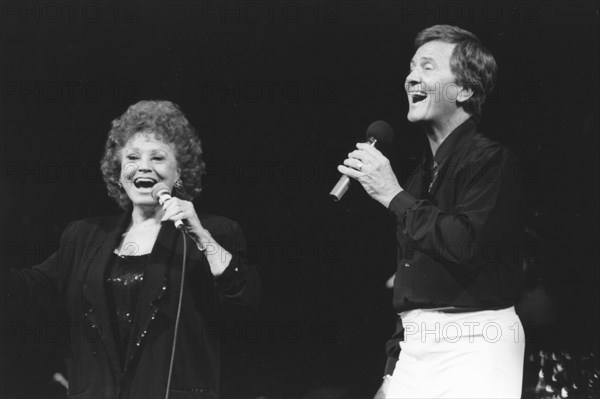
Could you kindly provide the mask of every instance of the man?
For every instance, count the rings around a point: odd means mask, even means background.
[[[386,158],[373,146],[361,142],[337,170],[360,182],[370,196],[389,209],[397,224],[398,261],[394,289],[394,306],[400,316],[397,331],[387,347],[389,355],[385,378],[375,398],[520,398],[524,350],[523,329],[513,306],[519,296],[522,269],[518,258],[519,244],[523,228],[515,157],[507,148],[482,136],[477,130],[482,104],[494,85],[497,68],[494,58],[474,34],[459,28],[446,25],[435,25],[420,32],[415,41],[416,52],[410,63],[410,70],[405,85],[409,104],[408,121],[421,125],[429,142],[424,158],[404,187],[399,184]]]

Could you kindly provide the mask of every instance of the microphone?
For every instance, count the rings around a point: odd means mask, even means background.
[[[373,146],[377,143],[382,143],[386,145],[391,143],[393,138],[393,129],[386,121],[379,120],[370,124],[366,132],[367,143]],[[349,177],[343,174],[330,193],[334,201],[339,201],[348,189],[351,181]]]
[[[164,202],[171,198],[172,198],[170,189],[166,184],[162,183],[158,183],[153,186],[151,193],[152,198],[158,202],[163,207]],[[184,225],[181,219],[174,221],[175,227],[179,230],[184,230]]]

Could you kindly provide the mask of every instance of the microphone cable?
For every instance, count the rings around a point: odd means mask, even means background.
[[[181,277],[180,290],[177,310],[174,329],[174,334],[168,376],[166,388],[165,399],[169,399],[169,394],[171,383],[176,348],[178,331],[180,319],[182,304],[182,300],[184,288],[186,266],[187,250],[186,236],[183,230],[180,230],[182,235],[183,241],[183,259],[181,271]]]

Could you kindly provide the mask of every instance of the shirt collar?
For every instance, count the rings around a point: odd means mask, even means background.
[[[476,127],[476,124],[473,118],[469,118],[451,132],[444,140],[438,148],[435,155],[433,158],[436,164],[439,165],[447,159],[460,145],[464,138],[471,132],[475,131]],[[431,169],[432,163],[432,153],[429,144],[425,150],[424,162],[424,166]]]

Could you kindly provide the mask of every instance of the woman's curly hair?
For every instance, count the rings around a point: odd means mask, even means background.
[[[118,204],[121,208],[125,209],[132,203],[119,183],[121,172],[121,151],[128,141],[135,135],[139,133],[151,133],[158,139],[167,144],[173,145],[183,187],[175,188],[177,196],[190,201],[202,192],[202,177],[205,171],[205,165],[203,161],[201,143],[195,131],[177,105],[168,101],[141,101],[129,107],[123,115],[112,121],[112,126],[105,145],[105,150],[101,163],[101,169],[108,193]]]

